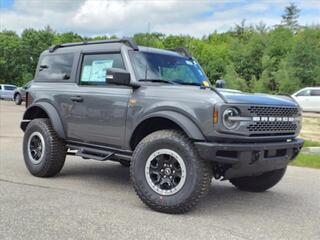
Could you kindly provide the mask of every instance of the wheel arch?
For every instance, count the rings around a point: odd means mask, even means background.
[[[13,96],[14,100],[15,100],[15,99],[18,94],[21,95],[21,93],[19,92],[15,92],[14,94],[14,98]]]
[[[191,139],[201,141],[205,141],[205,138],[203,134],[196,124],[188,117],[180,113],[172,111],[162,111],[150,114],[143,118],[136,126],[132,132],[129,144],[133,151],[136,146],[144,137],[153,132],[158,130],[169,129],[174,129],[179,130],[183,132]]]
[[[54,130],[60,138],[65,139],[65,133],[63,125],[60,117],[55,107],[51,104],[47,102],[41,102],[32,105],[28,107],[23,116],[23,119],[20,126],[23,131],[25,131],[26,127],[27,127],[31,120],[38,118],[48,118],[50,121]]]

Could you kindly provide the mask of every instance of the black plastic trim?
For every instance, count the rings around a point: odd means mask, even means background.
[[[83,41],[85,42],[68,43],[53,45],[53,46],[49,48],[49,52],[51,53],[58,49],[59,48],[69,47],[85,45],[105,44],[110,43],[127,43],[133,50],[137,51],[139,50],[138,46],[134,40],[130,38],[124,38],[120,39],[113,39],[107,40],[89,41],[90,42]]]
[[[224,143],[202,142],[194,142],[195,145],[201,158],[208,161],[211,161],[217,164],[225,164],[231,167],[225,172],[225,178],[228,179],[236,177],[255,175],[261,174],[261,173],[278,169],[285,168],[291,160],[292,160],[299,154],[305,140],[297,138],[289,142],[258,143]],[[274,153],[269,155],[269,153]]]

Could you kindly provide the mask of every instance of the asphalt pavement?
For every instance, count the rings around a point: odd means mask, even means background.
[[[238,191],[227,182],[221,182],[213,181],[208,195],[192,212],[182,215],[171,215],[154,212],[145,206],[135,194],[129,180],[129,172],[127,168],[113,162],[100,162],[68,156],[64,167],[60,174],[53,178],[37,178],[30,175],[25,167],[22,155],[22,138],[23,134],[19,127],[20,122],[25,106],[17,106],[12,102],[0,101],[0,239],[25,239],[150,239],[260,239],[320,239],[320,170],[294,167],[289,167],[286,176],[277,186],[264,193],[250,193]]]

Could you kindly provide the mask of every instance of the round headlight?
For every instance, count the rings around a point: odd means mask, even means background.
[[[234,117],[240,116],[240,114],[238,110],[235,108],[231,107],[224,110],[224,111],[222,115],[222,119],[224,127],[230,130],[232,130],[236,128],[240,123],[240,122],[234,119],[231,118]]]

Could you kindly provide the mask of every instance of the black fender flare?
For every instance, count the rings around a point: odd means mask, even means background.
[[[148,114],[139,122],[136,127],[137,127],[144,121],[151,118],[156,117],[161,117],[170,120],[175,123],[186,133],[189,138],[200,141],[204,141],[206,140],[203,133],[201,131],[194,121],[193,121],[188,117],[179,112],[168,110],[163,110],[165,111],[160,111]]]
[[[51,122],[53,128],[57,134],[60,138],[65,139],[65,133],[63,125],[60,117],[57,110],[56,109],[53,105],[47,102],[38,102],[28,107],[23,116],[23,121],[21,122],[21,126],[22,130],[25,130],[27,126],[32,119],[34,119],[34,111],[39,108],[45,112],[49,118]]]

